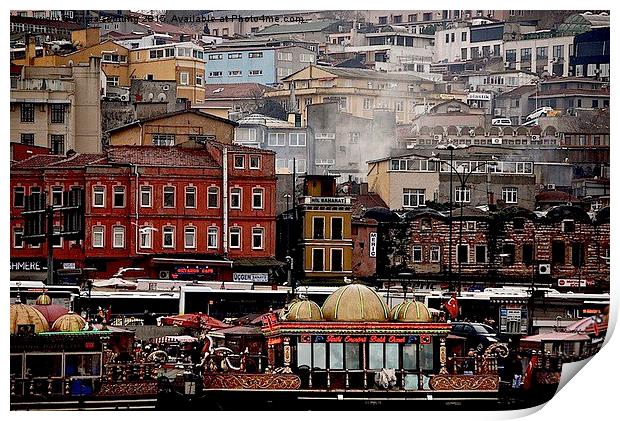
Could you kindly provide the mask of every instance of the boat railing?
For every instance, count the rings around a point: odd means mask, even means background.
[[[474,356],[455,356],[447,358],[446,368],[449,374],[454,375],[471,375],[494,374],[498,374],[498,363],[497,359],[498,358],[480,355]]]

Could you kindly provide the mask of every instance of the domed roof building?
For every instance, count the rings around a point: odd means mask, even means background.
[[[430,322],[432,319],[431,313],[424,303],[413,300],[406,300],[397,305],[391,310],[390,315],[391,320],[407,322]]]
[[[321,308],[314,301],[306,299],[302,299],[294,302],[290,305],[287,313],[286,314],[286,321],[318,321],[323,319]]]
[[[59,317],[53,324],[51,330],[57,332],[74,332],[81,331],[86,325],[86,320],[79,315],[73,312],[69,312],[64,315]]]
[[[49,324],[43,314],[32,306],[24,304],[18,299],[15,304],[10,304],[10,334],[17,334],[19,325],[34,325],[34,333],[48,332],[49,328]]]
[[[350,284],[339,288],[330,295],[325,301],[321,309],[325,320],[330,321],[387,321],[389,314],[388,309],[382,298],[373,290],[366,286],[359,284]]]
[[[36,303],[33,307],[39,311],[45,318],[50,326],[56,321],[59,317],[68,313],[68,309],[61,305],[56,304],[52,304],[52,300],[48,295],[44,293],[37,298]]]

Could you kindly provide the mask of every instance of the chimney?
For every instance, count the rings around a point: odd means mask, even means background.
[[[26,35],[25,58],[24,62],[24,66],[29,66],[34,65],[34,60],[36,56],[36,42],[34,37],[30,35]]]

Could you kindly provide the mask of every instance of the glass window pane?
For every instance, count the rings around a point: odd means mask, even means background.
[[[330,369],[344,369],[343,352],[343,344],[334,343],[329,344],[330,356]]]
[[[61,377],[62,355],[28,355],[26,359],[26,370],[29,370],[33,377]]]
[[[406,374],[405,377],[405,386],[404,386],[406,390],[418,390],[418,375],[414,374]]]
[[[403,368],[407,370],[413,370],[417,369],[417,347],[414,343],[409,345],[403,345]]]
[[[98,376],[100,373],[100,359],[99,355],[86,354],[84,355],[66,355],[65,360],[65,376]]]
[[[15,375],[16,378],[22,378],[22,355],[11,355],[10,358],[10,373],[11,375]]]
[[[345,346],[345,350],[346,368],[348,369],[355,370],[360,369],[361,365],[360,361],[361,359],[360,354],[360,344],[354,343],[346,343]]]
[[[322,343],[314,343],[313,345],[314,367],[312,368],[326,369],[326,344]]]
[[[369,369],[379,369],[383,368],[383,344],[379,343],[369,343]]]
[[[386,354],[386,361],[385,368],[393,368],[398,369],[400,368],[399,359],[399,344],[389,343],[385,344]]]
[[[297,367],[305,365],[309,367],[312,367],[311,360],[312,344],[308,343],[298,343],[297,348]]]
[[[433,370],[433,348],[432,344],[420,344],[420,370]]]

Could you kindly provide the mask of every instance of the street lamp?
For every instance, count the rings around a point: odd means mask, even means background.
[[[450,150],[450,161],[446,162],[437,157],[430,158],[430,160],[437,162],[445,162],[450,168],[450,211],[449,242],[449,277],[450,290],[452,282],[451,280],[452,244],[452,224],[453,218],[452,211],[453,203],[452,194],[453,190],[452,175],[455,172],[459,180],[459,197],[460,213],[459,236],[459,246],[462,241],[463,222],[464,194],[467,182],[472,174],[477,173],[478,168],[485,167],[485,173],[487,173],[489,167],[497,167],[497,157],[493,156],[491,158],[494,162],[490,162],[485,161],[473,167],[466,174],[463,166],[454,167],[453,162],[453,153],[454,149],[466,149],[469,145],[455,145],[451,143],[445,145],[438,145],[437,149],[446,149]],[[458,257],[457,251],[458,275],[458,290],[459,296],[461,291],[461,261]]]

